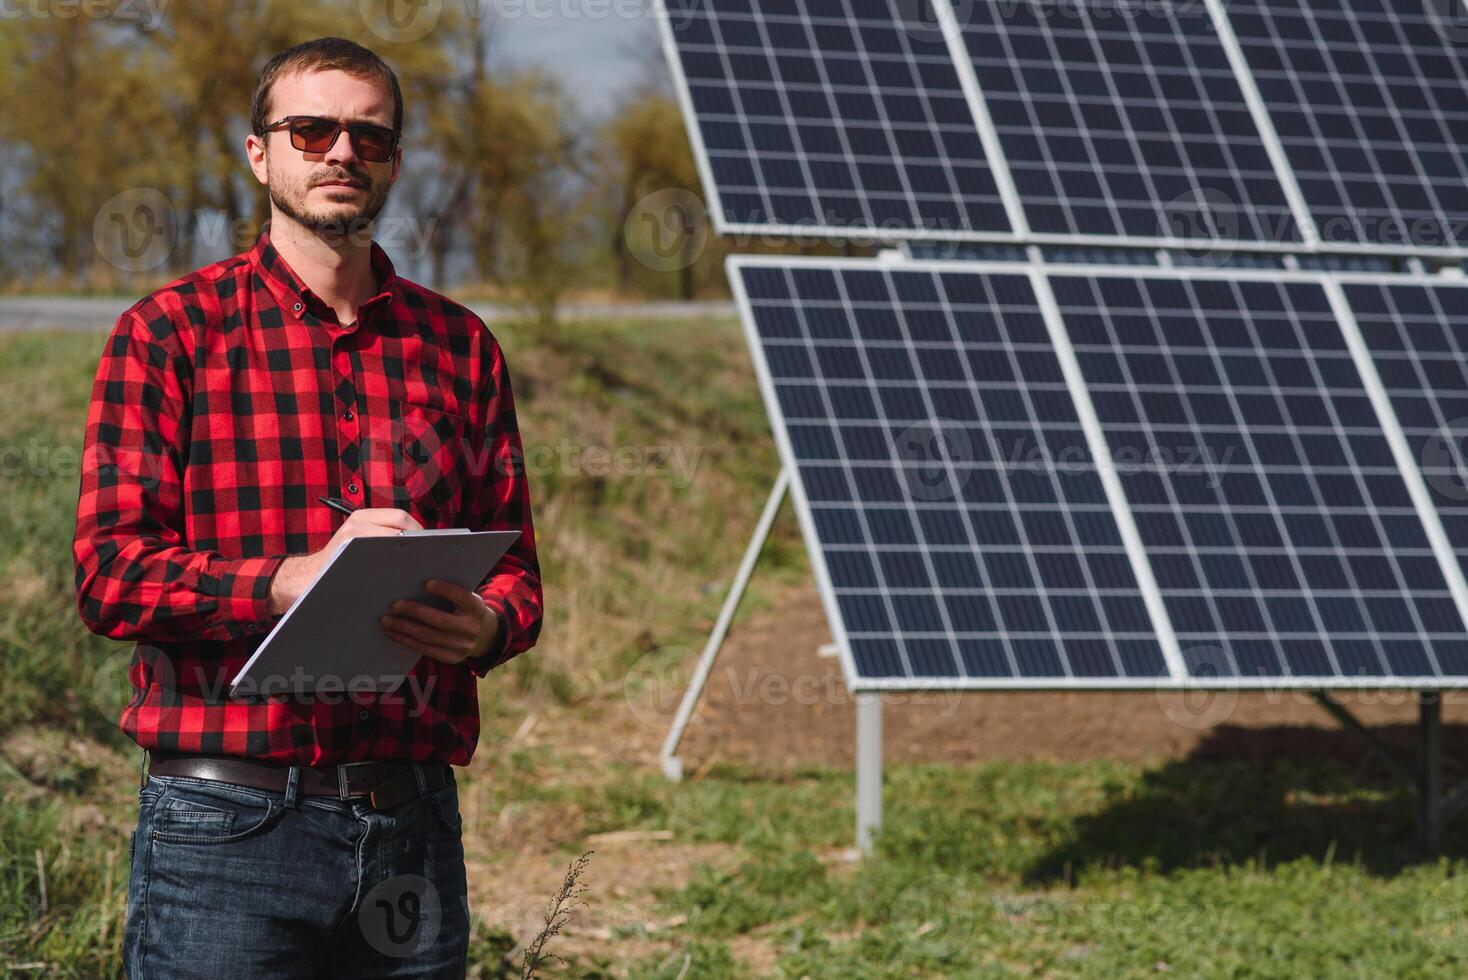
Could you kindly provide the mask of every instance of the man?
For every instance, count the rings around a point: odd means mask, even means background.
[[[79,613],[93,633],[137,642],[129,674],[135,691],[119,724],[145,751],[123,945],[129,977],[463,977],[469,925],[457,790],[452,768],[469,763],[478,736],[477,679],[536,643],[542,618],[542,592],[510,378],[497,340],[471,311],[400,277],[370,232],[401,167],[402,96],[396,76],[375,54],[349,41],[325,37],[282,52],[263,69],[254,96],[247,159],[271,198],[270,222],[251,250],[189,274],[142,299],[122,315],[103,349],[88,415],[74,554]],[[428,587],[454,604],[451,612],[406,600],[382,617],[382,629],[421,657],[397,692],[366,693],[348,679],[333,692],[230,698],[228,683],[341,542],[428,526],[520,530],[512,548],[476,590],[431,580]],[[317,500],[338,495],[355,509],[347,518]]]

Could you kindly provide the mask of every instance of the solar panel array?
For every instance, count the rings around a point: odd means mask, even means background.
[[[1328,293],[1331,275],[941,262],[736,258],[729,263],[764,393],[853,684],[858,686],[1115,687],[1196,684],[1381,685],[1468,676],[1468,628],[1453,589],[1463,576],[1433,546],[1429,525],[1439,521],[1465,569],[1468,564],[1468,464],[1457,441],[1435,458],[1425,447],[1449,419],[1468,419],[1468,359],[1453,359],[1452,319],[1468,313],[1468,287],[1379,278],[1342,280],[1372,366],[1394,409],[1384,417]],[[1423,461],[1420,475],[1404,471],[1391,446],[1394,430]],[[1426,512],[1413,499],[1411,480],[1438,487]]]
[[[1468,257],[1468,13],[1453,0],[926,0],[664,0],[660,23],[717,228],[907,242],[901,261],[735,257],[728,268],[849,685],[860,687],[1426,686],[1468,677],[1468,449],[1468,283],[1391,272],[1413,257]]]
[[[1234,2],[1095,0],[828,0],[667,0],[663,29],[717,225],[724,230],[820,231],[833,236],[1160,244],[1207,243],[1280,251],[1341,250],[1463,254],[1468,240],[1468,18],[1449,0],[1241,0]]]

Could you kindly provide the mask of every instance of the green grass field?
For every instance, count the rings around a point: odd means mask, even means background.
[[[702,644],[777,465],[737,324],[600,322],[496,327],[509,355],[529,459],[560,460],[591,447],[682,447],[690,471],[597,474],[575,463],[553,462],[531,471],[548,611],[540,645],[482,683],[483,740],[466,780],[527,821],[561,828],[545,856],[547,898],[562,868],[606,831],[664,831],[696,857],[653,896],[666,928],[613,920],[604,939],[547,968],[545,976],[693,978],[738,977],[1460,977],[1468,973],[1468,835],[1453,824],[1442,860],[1414,857],[1410,797],[1395,785],[1328,762],[1063,763],[994,761],[968,767],[887,765],[885,829],[870,860],[851,862],[852,775],[822,768],[783,773],[720,763],[677,785],[662,780],[652,756],[636,764],[590,762],[574,749],[597,736],[599,721],[627,707],[622,681],[640,659]],[[0,447],[0,571],[5,581],[0,640],[0,977],[117,977],[138,752],[115,728],[129,647],[89,635],[76,617],[70,556],[84,410],[103,333],[0,336],[7,381],[0,393],[7,434]],[[742,616],[760,611],[809,575],[802,546],[787,513],[770,541]],[[473,941],[474,977],[520,976],[505,958],[517,938],[481,922]],[[529,712],[555,719],[557,737],[515,745],[511,738]],[[595,910],[613,883],[592,876],[585,901]]]

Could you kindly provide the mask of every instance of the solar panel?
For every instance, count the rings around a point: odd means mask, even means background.
[[[974,0],[961,6],[966,19],[962,36],[1032,232],[1042,235],[1121,236],[1153,239],[1224,240],[1279,244],[1300,243],[1300,235],[1276,170],[1204,4],[1190,0],[1137,3],[1131,0]]]
[[[680,85],[713,215],[720,230],[775,228],[849,235],[896,232],[955,236],[977,232],[1010,233],[1011,227],[953,63],[939,33],[918,17],[917,5],[898,0],[667,0],[662,25],[665,44]]]
[[[848,676],[909,682],[966,679],[987,685],[1139,681],[1167,676],[1166,666],[1027,274],[1012,270],[982,275],[734,260],[729,265],[766,396],[834,625],[850,658]]]
[[[1404,474],[1394,418],[1381,419],[1375,396],[1331,302],[1329,274],[1114,267],[734,257],[728,268],[848,681],[856,688],[953,687],[1379,686],[1468,677],[1468,631],[1444,567],[1415,470]],[[1400,296],[1349,294],[1377,362],[1396,359],[1398,373],[1382,372],[1394,401],[1426,386],[1401,371],[1458,372],[1432,390],[1432,413],[1468,419],[1468,358],[1407,356],[1378,335],[1407,323],[1423,350],[1438,351],[1468,311],[1468,286],[1425,289],[1420,278]],[[1443,466],[1460,490],[1442,516],[1461,560],[1468,561],[1468,462],[1456,444]],[[1414,453],[1431,432],[1420,408],[1402,420]],[[1089,450],[1094,438],[1106,444],[1103,466]]]
[[[1465,58],[1468,18],[1460,0],[1228,0],[1228,15],[1323,242],[1430,248],[1468,247],[1468,62]]]
[[[1468,323],[1468,284],[1436,285],[1380,279],[1346,281],[1342,288],[1411,451],[1418,462],[1428,490],[1460,565],[1468,572],[1468,459],[1465,455],[1465,441],[1468,437],[1468,339],[1462,326]]]
[[[1462,0],[1241,0],[1215,4],[1190,0],[968,0],[927,5],[898,0],[666,0],[661,25],[716,224],[721,231],[809,232],[842,237],[1017,240],[1177,245],[1226,244],[1280,251],[1353,248],[1460,255],[1468,245],[1468,15],[1454,8]],[[1213,6],[1227,29],[1215,31]]]
[[[1309,279],[1076,276],[1055,274],[1050,280],[1189,673],[1227,677],[1400,677],[1468,674],[1468,633],[1325,290]]]

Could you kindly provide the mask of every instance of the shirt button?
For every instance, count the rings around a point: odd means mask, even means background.
[[[351,421],[354,417],[353,413],[349,410],[344,412],[343,417],[344,421]]]
[[[354,483],[350,483],[347,488],[348,492],[352,493],[354,494],[358,492],[358,486]]]
[[[294,304],[293,309],[294,312],[300,312],[303,308],[303,304],[299,302]]]
[[[369,717],[369,713],[367,709],[363,709],[359,711],[359,719],[365,720]]]
[[[246,629],[249,631],[254,632],[259,630],[259,626],[256,622],[251,622],[246,625]]]

